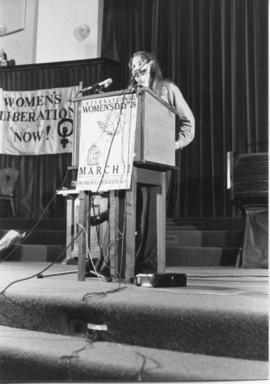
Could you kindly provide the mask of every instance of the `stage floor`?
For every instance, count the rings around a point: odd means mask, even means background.
[[[185,273],[187,277],[187,287],[153,288],[138,287],[134,284],[127,284],[123,282],[107,282],[103,279],[85,277],[85,281],[78,281],[78,275],[76,271],[77,265],[54,264],[39,262],[2,262],[0,265],[0,293],[10,284],[12,285],[4,292],[23,292],[31,294],[49,295],[70,296],[79,297],[83,294],[88,293],[90,288],[94,290],[103,289],[113,289],[120,286],[138,290],[145,289],[149,292],[159,292],[159,296],[163,292],[170,292],[180,296],[191,295],[205,295],[223,297],[238,297],[243,296],[246,298],[251,297],[266,298],[268,294],[268,269],[245,269],[233,267],[192,267],[170,268],[165,269],[167,273]],[[36,278],[39,273],[43,273],[44,279]],[[65,274],[67,272],[73,272],[75,273]]]

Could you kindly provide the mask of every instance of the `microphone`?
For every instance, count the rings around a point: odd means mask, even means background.
[[[148,62],[142,64],[139,69],[135,71],[131,78],[131,83],[128,88],[129,90],[133,92],[138,85],[139,87],[139,85],[136,80],[136,76],[140,74],[144,74],[147,70],[149,68],[151,72],[151,68],[152,69],[154,64],[154,60],[153,59]]]
[[[151,59],[149,62],[145,63],[140,67],[138,71],[135,72],[138,73],[143,73],[143,72],[146,68],[150,68],[151,70],[151,68],[154,63],[153,59],[152,61]]]
[[[147,66],[149,68],[151,69],[153,64],[154,64],[154,60],[150,60],[149,62],[142,64],[140,68],[139,69],[135,71],[134,75],[132,77],[133,81],[134,79],[138,74],[142,74]]]
[[[107,79],[102,81],[98,83],[96,83],[88,87],[84,88],[81,89],[80,92],[83,92],[96,89],[99,88],[106,88],[110,86],[112,84],[113,80],[110,78]]]

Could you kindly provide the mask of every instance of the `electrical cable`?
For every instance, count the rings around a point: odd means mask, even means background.
[[[60,360],[66,360],[68,374],[68,378],[67,380],[68,382],[72,382],[73,381],[72,368],[78,368],[79,368],[79,364],[78,361],[80,358],[79,353],[85,351],[92,343],[92,341],[88,339],[83,341],[84,343],[84,345],[82,347],[75,350],[70,353],[72,354],[66,355],[62,355],[60,358]],[[78,363],[77,364],[72,362],[76,361]]]
[[[4,293],[9,287],[19,282],[29,280],[35,277],[41,278],[43,273],[53,266],[58,260],[60,260],[67,250],[74,242],[80,235],[82,233],[82,229],[74,236],[72,240],[56,258],[56,259],[43,269],[37,273],[28,277],[16,280],[8,284],[0,293],[0,295]],[[53,201],[57,196],[57,192],[56,192],[45,208],[42,215],[32,228],[29,233],[28,235],[25,239],[29,237],[37,227],[43,218],[49,207]],[[67,177],[68,173],[68,170],[66,173],[59,189],[62,189]],[[17,248],[13,248],[11,252],[2,259],[1,262],[6,260],[15,250]],[[84,219],[84,221],[86,217],[86,213]]]
[[[10,283],[1,291],[0,290],[0,295],[4,293],[9,287],[19,282],[29,280],[35,277],[40,277],[41,274],[53,266],[63,255],[66,251],[73,243],[76,239],[82,233],[82,229],[81,231],[76,234],[76,235],[72,240],[66,247],[57,257],[56,259],[43,269],[37,273],[34,274],[25,278],[19,279],[14,281]]]
[[[124,217],[123,221],[123,225],[122,240],[124,240],[124,239],[126,235],[127,214],[127,193],[125,193],[124,202],[124,208],[123,217]],[[121,245],[120,262],[120,271],[122,271],[123,262],[125,247],[125,243],[126,242],[122,241]],[[131,136],[129,135],[128,142],[128,153],[130,153],[130,140]],[[130,118],[129,123],[131,126],[131,120]],[[130,133],[130,125],[128,131]],[[121,233],[120,230],[119,232]]]
[[[124,216],[123,222],[123,226],[122,239],[121,246],[120,261],[119,265],[120,275],[121,275],[123,263],[125,246],[125,241],[124,241],[126,234],[126,214],[127,210],[126,208],[127,204],[126,193],[125,194],[124,200],[125,198],[124,207],[125,207],[124,209],[123,218]],[[120,230],[119,232],[121,233]]]
[[[81,304],[87,313],[89,314],[86,304],[86,300],[90,297],[92,298],[97,296],[100,297],[106,297],[110,293],[114,293],[126,288],[126,286],[122,287],[121,284],[121,277],[118,270],[117,272],[119,276],[118,281],[119,285],[118,288],[106,291],[102,291],[97,293],[88,293],[83,296],[81,300]],[[123,93],[123,99],[121,103],[121,107],[119,113],[119,118],[114,132],[112,138],[106,158],[104,169],[101,179],[98,186],[97,191],[98,191],[102,183],[105,173],[106,165],[107,165],[112,146],[116,133],[119,127],[123,105],[125,98],[125,93]],[[120,264],[122,268],[123,251],[124,243],[122,240],[121,254],[120,259]],[[95,211],[95,195],[92,198],[92,205],[94,216],[96,216]],[[100,240],[100,237],[97,231],[97,237],[99,245],[101,252],[101,257],[103,251]],[[118,227],[118,232],[120,232],[121,237],[120,235],[119,239],[115,239],[112,241],[118,241],[124,238]],[[110,246],[110,242],[107,251],[107,257],[109,252]],[[108,261],[104,258],[106,265]],[[92,265],[94,265],[92,258],[91,259]],[[90,258],[90,250],[88,249]],[[87,248],[88,246],[88,240],[87,242]],[[97,230],[97,225],[95,229]],[[86,232],[86,236],[88,236]],[[126,203],[125,206],[126,208]],[[124,220],[125,222],[125,217]]]
[[[116,288],[108,290],[106,290],[98,292],[92,292],[94,293],[89,292],[83,295],[82,299],[81,300],[81,304],[85,309],[88,314],[91,312],[88,312],[87,307],[86,308],[87,301],[86,301],[88,298],[93,299],[96,297],[100,297],[102,298],[107,296],[108,294],[115,293],[119,292],[129,287],[125,285],[123,286],[121,286],[121,281],[119,281],[119,286]]]
[[[52,203],[56,198],[57,196],[57,192],[55,192],[55,193],[48,203],[44,209],[42,214],[38,219],[37,221],[30,230],[21,240],[20,245],[24,243],[31,235],[41,222],[43,219],[47,211]],[[1,258],[0,263],[1,264],[2,262],[7,260],[15,251],[17,246],[15,244],[15,246],[5,257]],[[62,189],[66,181],[68,174],[68,170],[67,170],[59,189]]]
[[[4,293],[9,287],[19,282],[29,280],[34,277],[41,278],[43,277],[42,274],[44,272],[53,266],[58,260],[62,258],[62,256],[66,253],[67,249],[71,246],[80,235],[82,232],[82,230],[81,230],[74,236],[72,240],[57,257],[57,258],[46,267],[37,273],[33,275],[29,276],[25,278],[16,280],[7,285],[0,293],[0,295]],[[62,187],[64,185],[65,179],[67,175],[67,173],[62,183]],[[84,221],[86,217],[86,213],[84,219]],[[33,227],[36,228],[37,225]],[[48,208],[49,204],[48,206],[45,208]]]
[[[109,255],[110,243],[114,242],[112,241],[110,241],[108,245],[107,253],[106,254],[106,258],[104,255],[104,246],[105,245],[101,244],[100,233],[97,223],[95,226],[97,236],[97,240],[100,251],[100,256],[97,261],[96,260],[95,266],[97,270],[102,271],[102,268],[106,267],[107,268],[116,272],[118,279],[120,278],[120,275],[117,268],[110,265],[108,261],[109,259]],[[96,215],[95,210],[95,206],[93,197],[91,197],[92,199],[92,205],[94,216],[95,217]],[[114,239],[117,241],[121,240],[122,237],[117,238],[119,239]]]
[[[118,131],[121,119],[121,114],[123,109],[124,103],[127,93],[130,93],[130,90],[127,89],[126,91],[124,90],[122,94],[122,100],[120,104],[119,117],[117,122],[116,127],[113,133],[112,137],[107,154],[103,171],[100,181],[98,185],[97,190],[95,193],[97,194],[102,184],[105,174],[106,166],[107,166],[112,147],[117,131]],[[123,254],[123,245],[122,248],[121,254],[120,258],[122,264]],[[95,204],[94,203],[95,195],[92,199],[92,206],[94,207]],[[98,241],[100,241],[98,234],[97,235]],[[101,245],[99,242],[100,249],[101,251]],[[94,215],[95,217],[95,213],[94,211]],[[130,139],[129,142],[130,144]]]
[[[43,273],[50,268],[65,254],[67,250],[74,242],[80,235],[83,231],[84,230],[87,237],[87,232],[83,226],[79,224],[79,225],[82,229],[74,236],[72,240],[65,248],[57,257],[56,259],[43,269],[37,273],[28,277],[16,280],[8,284],[0,293],[0,295],[4,293],[9,287],[19,282],[29,280],[35,277],[41,278]],[[105,276],[100,275],[95,269],[93,261],[91,260],[94,269],[94,273],[99,277],[103,277],[102,278]],[[87,246],[89,252],[90,252],[88,246],[88,245]],[[88,239],[87,242],[85,243],[88,244]]]
[[[103,278],[103,276],[97,272],[95,265],[92,258],[91,251],[89,250],[88,243],[88,235],[87,231],[83,225],[79,223],[77,223],[79,227],[81,227],[85,234],[86,242],[86,249],[88,257],[91,263],[94,270],[94,272],[90,270],[90,272],[94,273],[98,278]]]
[[[96,264],[98,268],[98,266],[99,260],[103,258],[103,249],[101,243],[100,237],[100,233],[98,229],[98,225],[96,223],[95,227],[97,236],[97,240],[101,255]],[[92,204],[93,214],[94,218],[98,218],[97,217],[95,210],[95,202],[93,196],[91,196]]]
[[[119,117],[117,122],[116,127],[113,133],[111,141],[109,147],[105,162],[103,172],[100,181],[98,185],[97,190],[95,193],[99,193],[98,192],[101,186],[105,175],[106,167],[108,163],[109,158],[114,140],[117,132],[119,128],[121,118],[121,114],[122,112],[125,99],[127,92],[128,94],[128,89],[126,93],[124,89],[122,96],[122,100],[120,104]]]

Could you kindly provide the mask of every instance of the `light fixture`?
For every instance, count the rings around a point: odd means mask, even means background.
[[[90,27],[86,24],[82,24],[74,29],[74,37],[79,41],[85,40],[89,35],[90,33]]]

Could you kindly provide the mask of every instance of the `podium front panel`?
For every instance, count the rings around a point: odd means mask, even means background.
[[[147,162],[156,163],[164,165],[175,166],[175,114],[157,99],[148,92],[144,92],[144,96],[142,125],[143,135],[143,160]]]
[[[175,166],[175,114],[168,104],[157,96],[150,90],[143,87],[137,95],[138,101],[137,121],[136,128],[135,149],[134,160],[137,165],[142,164],[146,167],[150,168],[157,166],[163,168],[170,168]]]

